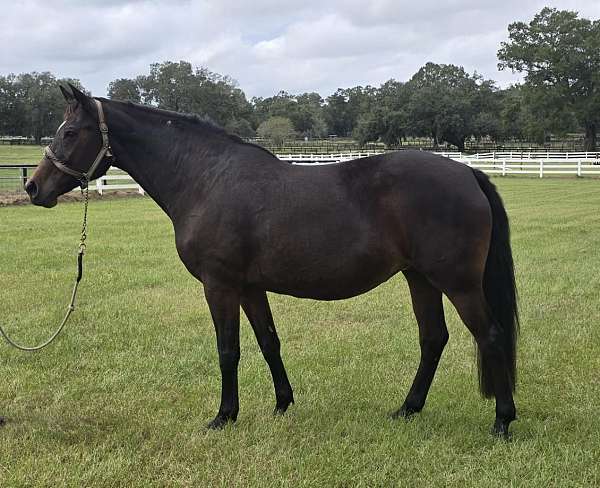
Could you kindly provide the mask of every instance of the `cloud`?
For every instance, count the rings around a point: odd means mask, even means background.
[[[546,3],[542,0],[507,0],[503,2],[479,0],[414,1],[400,0],[343,0],[292,2],[265,0],[223,2],[219,0],[59,0],[55,2],[26,0],[5,5],[0,20],[0,42],[4,49],[0,62],[0,74],[48,70],[59,76],[78,78],[95,94],[104,95],[110,80],[147,73],[151,62],[187,60],[238,80],[240,86],[248,95],[269,96],[282,89],[294,93],[314,90],[326,97],[337,88],[368,84],[378,85],[390,78],[406,80],[428,61],[461,65],[469,72],[475,71],[506,84],[518,78],[509,72],[498,72],[496,54],[502,40],[506,39],[508,23],[517,20],[530,20]],[[600,3],[581,0],[554,0],[553,7],[578,11],[588,18],[600,18]]]

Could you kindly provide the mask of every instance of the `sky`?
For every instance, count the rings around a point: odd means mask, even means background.
[[[508,24],[518,20],[528,22],[545,6],[577,11],[583,18],[600,19],[600,0],[327,0],[309,0],[290,2],[282,0],[53,0],[0,0],[0,74],[49,71],[59,77],[76,78],[96,96],[105,96],[110,81],[149,73],[150,63],[185,60],[234,79],[247,96],[271,96],[282,90],[295,94],[315,91],[326,97],[337,89],[363,85],[378,86],[391,78],[405,82],[426,62],[461,65],[470,73],[477,72],[503,87],[520,80],[519,75],[497,69],[497,52],[502,41],[506,41]]]

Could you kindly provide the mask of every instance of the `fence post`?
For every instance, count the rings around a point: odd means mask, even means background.
[[[540,163],[539,176],[541,178],[543,178],[543,159],[540,159]]]
[[[578,160],[577,163],[577,176],[580,177],[581,177],[581,160]]]
[[[23,167],[21,169],[21,176],[23,191],[25,188],[25,187],[28,177],[28,173],[27,168]]]
[[[96,189],[98,194],[101,195],[102,195],[103,191],[102,186],[102,179],[100,178],[99,177],[96,181]]]
[[[503,160],[502,163],[502,176],[506,176],[506,160]]]

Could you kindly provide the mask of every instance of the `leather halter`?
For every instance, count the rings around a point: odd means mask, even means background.
[[[108,137],[108,127],[105,120],[102,104],[99,100],[94,99],[98,111],[99,127],[102,139],[102,146],[94,161],[87,172],[81,172],[73,169],[67,166],[66,161],[59,159],[54,153],[48,145],[44,148],[44,154],[55,166],[59,170],[77,179],[80,183],[82,189],[86,188],[90,180],[93,179],[93,175],[99,165],[106,156],[111,157],[113,156]]]

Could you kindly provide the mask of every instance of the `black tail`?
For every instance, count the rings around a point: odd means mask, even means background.
[[[492,209],[492,229],[491,240],[485,270],[483,287],[492,318],[499,328],[501,335],[500,339],[508,369],[510,383],[514,392],[516,381],[516,344],[519,331],[519,323],[516,286],[514,272],[514,267],[510,243],[510,232],[508,218],[502,200],[495,187],[484,173],[474,168],[474,173],[480,187],[487,198]],[[479,381],[481,393],[486,397],[490,397],[494,395],[492,379],[490,372],[482,363],[481,353],[478,358]]]

